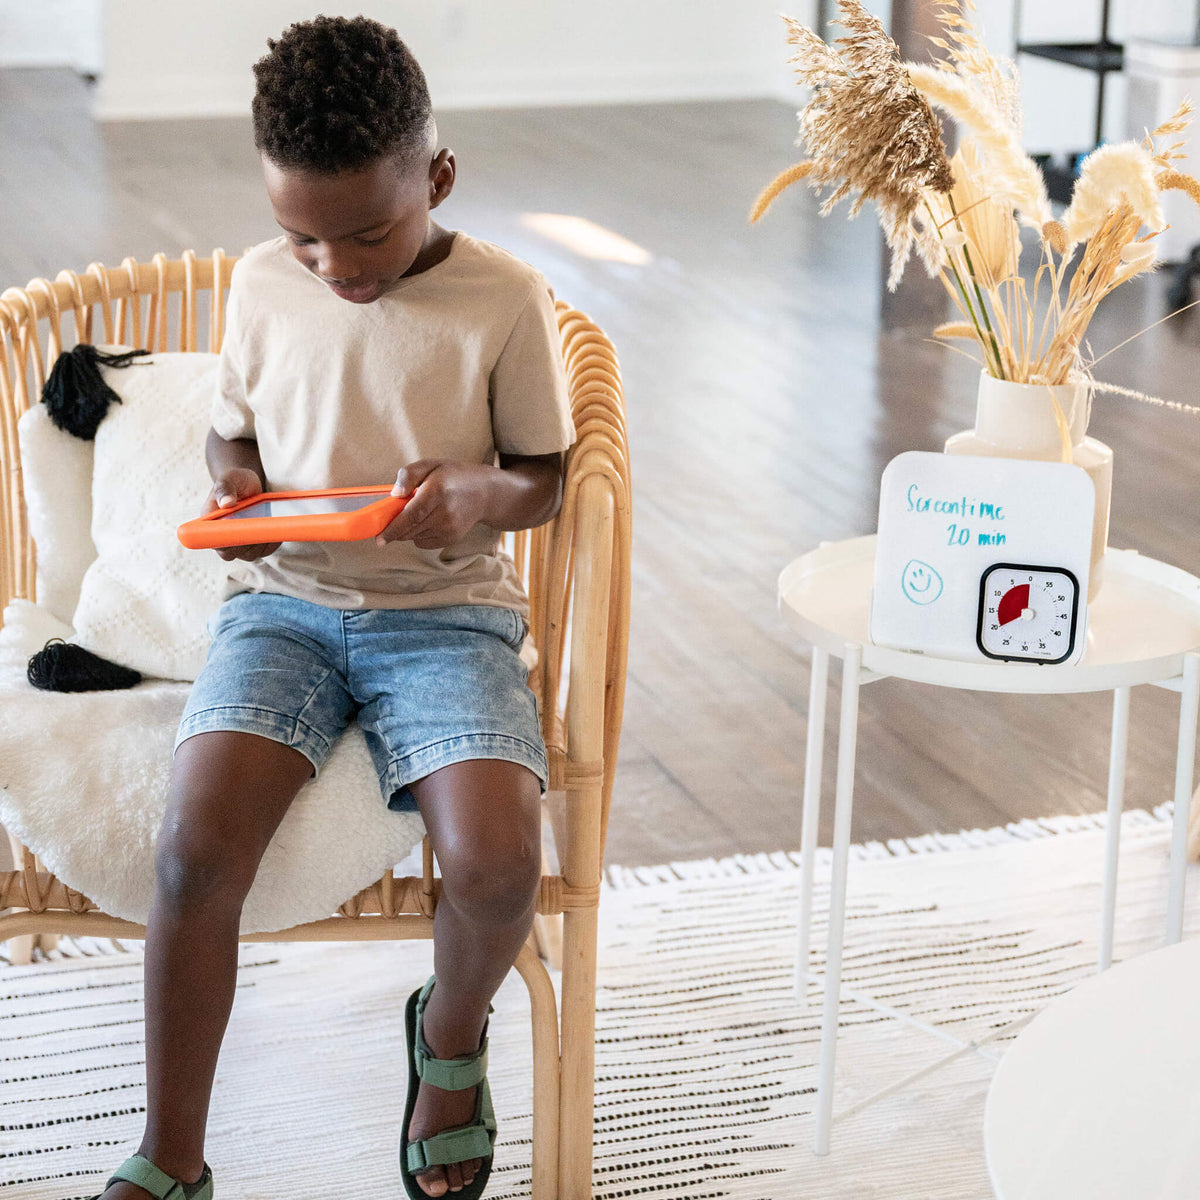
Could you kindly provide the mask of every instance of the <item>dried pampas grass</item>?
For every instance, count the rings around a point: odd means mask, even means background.
[[[946,32],[946,38],[930,37],[930,43],[942,51],[955,73],[974,82],[987,95],[1007,126],[1019,136],[1023,125],[1019,80],[1015,65],[1011,60],[997,58],[988,51],[973,21],[976,10],[973,0],[942,0],[934,15]]]
[[[843,199],[850,199],[850,215],[855,217],[867,201],[876,203],[893,258],[888,287],[895,288],[914,246],[924,235],[913,219],[928,192],[945,192],[954,184],[941,135],[940,122],[909,80],[897,48],[878,21],[856,0],[838,0],[846,36],[838,39],[836,52],[805,26],[786,16],[789,43],[796,49],[791,62],[801,82],[813,90],[808,105],[800,112],[800,140],[811,158],[781,174],[762,192],[751,217],[759,220],[772,201],[790,183],[806,178],[814,188],[832,188],[821,207],[825,215]],[[941,262],[935,241],[920,246],[926,261]]]
[[[986,164],[988,189],[992,196],[1010,203],[1028,224],[1039,230],[1053,218],[1043,176],[1037,166],[1021,148],[1018,130],[1011,125],[989,97],[971,81],[945,69],[931,65],[909,64],[908,73],[915,87],[935,107],[945,112],[974,137],[979,153]]]

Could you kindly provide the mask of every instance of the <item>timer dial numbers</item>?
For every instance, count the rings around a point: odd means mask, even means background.
[[[985,571],[981,583],[979,620],[977,638],[979,648],[988,657],[1006,660],[1052,663],[1066,661],[1074,647],[1079,601],[1079,585],[1073,573],[1064,569],[1006,564],[998,564]]]

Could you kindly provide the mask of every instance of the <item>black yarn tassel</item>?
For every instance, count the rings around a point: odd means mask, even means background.
[[[75,644],[65,642],[61,639],[52,639],[28,660],[27,680],[33,687],[43,690],[62,692],[76,692],[123,689],[133,687],[142,681],[140,672],[108,661]]]
[[[148,354],[149,350],[135,350],[116,354],[99,351],[92,344],[82,343],[58,356],[43,389],[42,400],[54,425],[84,440],[92,440],[111,403],[120,401],[120,397],[105,381],[99,372],[99,364],[121,368],[130,365],[135,357]]]

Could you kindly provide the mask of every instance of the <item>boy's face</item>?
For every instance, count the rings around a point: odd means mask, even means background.
[[[435,229],[428,215],[449,194],[454,182],[454,158],[446,149],[427,159],[423,155],[418,164],[405,167],[392,158],[382,158],[360,170],[324,174],[281,166],[263,157],[264,178],[275,218],[287,235],[293,256],[341,298],[357,304],[371,303],[402,276],[426,269],[421,256]]]

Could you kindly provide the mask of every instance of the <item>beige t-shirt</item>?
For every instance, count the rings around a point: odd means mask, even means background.
[[[401,279],[377,300],[362,306],[341,299],[294,259],[283,237],[249,250],[233,271],[212,423],[221,438],[255,438],[272,491],[391,484],[402,465],[433,457],[492,465],[498,452],[534,456],[562,451],[575,440],[551,292],[541,274],[506,251],[458,232],[446,259],[423,273]],[[284,544],[266,560],[230,563],[235,589],[287,594],[336,608],[417,608],[472,603],[514,608],[526,615],[529,607],[512,561],[498,547],[499,533],[480,523],[452,547],[425,551],[404,540],[380,547],[373,541]]]

